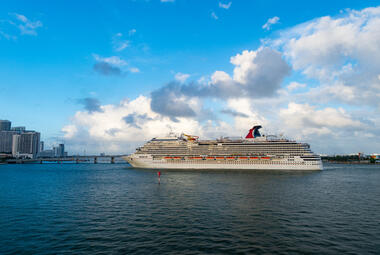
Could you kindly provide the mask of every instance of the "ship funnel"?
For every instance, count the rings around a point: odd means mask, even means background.
[[[260,127],[261,128],[263,127],[260,125],[256,125],[258,126],[255,126],[251,129],[249,131],[246,137],[246,139],[251,139],[249,138],[253,139],[251,138],[261,137],[261,135],[259,131]]]

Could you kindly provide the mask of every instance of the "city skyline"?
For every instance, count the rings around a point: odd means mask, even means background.
[[[267,133],[283,134],[298,141],[308,142],[315,153],[336,154],[362,152],[369,154],[379,152],[380,137],[380,73],[378,69],[380,56],[380,1],[373,1],[370,5],[362,1],[339,1],[320,3],[261,1],[212,1],[162,0],[138,1],[97,1],[90,4],[59,1],[54,3],[21,1],[5,2],[0,13],[0,92],[0,119],[10,119],[15,126],[27,126],[40,131],[47,148],[62,139],[71,153],[130,153],[139,145],[156,136],[162,136],[171,131],[189,133],[205,138],[215,138],[221,136],[244,136],[254,123],[260,123]]]
[[[45,146],[44,141],[41,141],[41,133],[37,131],[28,129],[24,126],[13,126],[11,121],[5,120],[0,119],[0,155],[16,158],[31,158],[31,159],[48,157],[67,157],[67,152],[65,150],[64,144],[56,144],[50,149],[45,150]]]

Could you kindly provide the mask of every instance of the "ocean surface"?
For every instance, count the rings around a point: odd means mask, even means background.
[[[162,171],[161,181],[158,185],[157,171],[132,169],[126,164],[25,164],[21,165],[0,165],[0,254],[232,254],[380,254],[380,166],[360,165],[325,165],[325,170],[317,172],[243,171],[236,172],[220,171]]]

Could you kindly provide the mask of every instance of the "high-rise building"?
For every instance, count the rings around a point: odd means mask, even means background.
[[[12,137],[12,155],[13,157],[17,157],[18,156],[20,140],[20,134],[14,134]]]
[[[34,157],[38,154],[39,150],[40,142],[40,133],[38,132],[32,131],[28,131],[24,133],[21,133],[20,135],[18,147],[18,152],[21,154],[30,154]]]
[[[58,152],[59,156],[58,154],[59,157],[64,157],[64,144],[59,144],[58,148]]]
[[[25,132],[26,128],[22,126],[18,126],[20,127],[13,127],[12,126],[11,131],[24,132]]]
[[[12,143],[13,135],[18,133],[14,131],[0,131],[0,153],[8,153],[8,154],[12,153]]]
[[[8,120],[0,120],[0,131],[10,131],[11,127],[11,122]]]
[[[53,148],[55,158],[56,157],[63,157],[65,156],[64,145],[65,144],[59,144],[56,148],[55,145]]]
[[[44,142],[42,141],[41,140],[39,148],[39,152],[45,151],[44,150]]]

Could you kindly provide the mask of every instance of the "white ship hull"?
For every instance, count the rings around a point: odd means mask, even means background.
[[[240,170],[309,170],[313,171],[318,170],[323,170],[323,166],[321,161],[313,162],[302,161],[302,158],[297,161],[277,160],[206,160],[168,160],[164,159],[154,160],[151,155],[137,155],[133,154],[123,158],[135,168],[158,169],[195,169],[200,170],[205,169],[217,169]]]

